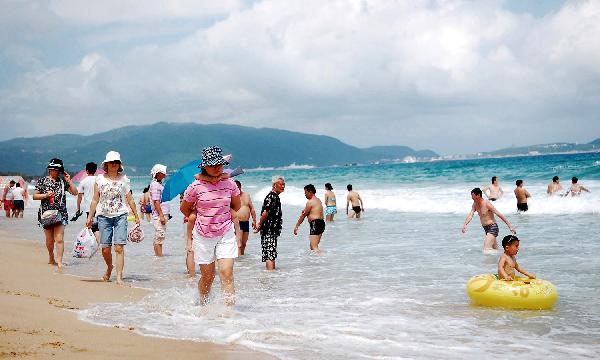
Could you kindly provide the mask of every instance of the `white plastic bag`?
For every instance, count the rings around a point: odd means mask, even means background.
[[[91,258],[95,253],[98,249],[98,245],[95,237],[91,229],[85,227],[79,234],[76,239],[74,244],[73,253],[73,257],[80,258]]]

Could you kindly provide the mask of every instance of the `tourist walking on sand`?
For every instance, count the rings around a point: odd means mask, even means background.
[[[202,169],[202,179],[196,180],[186,189],[180,209],[185,217],[190,217],[195,205],[196,217],[194,227],[192,244],[195,263],[199,265],[201,274],[198,286],[201,304],[206,304],[216,272],[215,262],[218,263],[221,288],[225,303],[231,307],[235,301],[234,272],[233,274],[234,260],[238,255],[237,240],[234,227],[233,211],[238,211],[240,207],[240,192],[233,180],[222,178],[223,166],[229,163],[223,158],[221,148],[214,146],[202,149],[202,161],[199,167]]]
[[[277,257],[277,240],[281,233],[282,223],[282,217],[281,204],[279,196],[285,189],[285,180],[283,176],[274,176],[272,179],[272,191],[265,197],[261,211],[261,215],[254,233],[261,232],[262,261],[265,263],[267,270],[274,270],[276,265],[275,261]]]
[[[491,179],[491,184],[485,187],[482,191],[488,198],[491,201],[495,201],[499,199],[503,196],[504,193],[501,187],[499,186],[497,177],[493,176]]]
[[[16,182],[15,187],[11,190],[13,197],[13,205],[14,217],[17,218],[23,218],[24,206],[24,198],[26,193],[24,188],[21,188],[21,187],[20,183]]]
[[[347,187],[348,193],[347,195],[346,212],[349,218],[360,218],[362,212],[364,212],[363,202],[359,194],[355,190],[354,192],[351,184],[348,184]],[[350,203],[352,206],[352,212],[349,214],[348,210]]]
[[[72,183],[70,175],[65,172],[62,159],[52,158],[47,166],[48,172],[48,176],[41,178],[37,181],[33,196],[33,200],[41,200],[38,215],[39,224],[44,228],[44,232],[49,259],[48,264],[57,265],[60,270],[63,266],[64,240],[64,228],[68,223],[68,213],[66,205],[66,193],[68,192],[73,195],[78,195],[76,187]],[[54,251],[56,246],[56,258]],[[52,218],[51,221],[44,220]]]
[[[559,178],[558,176],[554,176],[552,179],[552,182],[548,185],[547,189],[547,193],[549,196],[553,196],[556,193],[563,190],[563,189],[560,183]]]
[[[15,181],[11,180],[8,185],[6,185],[3,191],[3,202],[6,215],[7,219],[11,217],[11,212],[13,208],[13,198],[12,189],[13,189],[15,185]]]
[[[310,226],[309,239],[309,248],[318,254],[320,251],[319,246],[322,235],[325,230],[325,226],[323,206],[321,200],[315,196],[316,190],[313,184],[309,184],[304,187],[304,192],[305,196],[308,200],[305,207],[302,211],[294,229],[294,235],[297,235],[298,230],[305,217],[307,217]]]
[[[170,211],[170,207],[168,202],[162,202],[162,196],[164,188],[162,182],[166,176],[167,166],[160,164],[155,164],[151,170],[151,174],[153,180],[149,187],[149,196],[152,206],[152,214],[155,233],[153,245],[155,256],[160,257],[164,254],[162,250],[166,234],[167,220],[168,222]]]
[[[334,221],[334,216],[337,212],[336,197],[332,190],[334,189],[330,183],[326,183],[325,186],[326,191],[324,197],[324,202],[326,206],[325,212],[326,220],[330,222]]]
[[[531,197],[530,193],[524,188],[524,184],[523,180],[519,179],[520,180],[516,180],[516,187],[514,191],[516,199],[517,199],[517,210],[520,211],[524,212],[528,211],[528,208],[527,199]]]
[[[472,208],[465,221],[462,229],[462,233],[466,233],[467,227],[476,211],[480,217],[480,221],[485,233],[483,248],[484,253],[485,252],[498,249],[497,238],[499,230],[494,214],[498,215],[501,219],[508,227],[513,234],[516,234],[516,231],[504,216],[488,201],[482,198],[482,191],[478,188],[474,188],[471,192],[471,197],[473,201]]]
[[[569,189],[565,195],[566,197],[570,192],[571,196],[579,196],[583,190],[585,192],[590,192],[589,190],[582,185],[578,184],[578,178],[576,177],[572,177],[572,183]]]
[[[70,220],[73,221],[84,211],[86,214],[86,221],[90,214],[90,207],[94,194],[94,189],[96,181],[96,177],[95,174],[97,170],[97,164],[93,162],[86,163],[86,171],[87,175],[79,184],[77,188],[78,192],[76,217]],[[100,244],[100,236],[97,219],[92,213],[93,221],[91,228],[98,244]]]
[[[91,229],[94,213],[97,218],[101,241],[102,253],[107,269],[102,278],[106,282],[110,281],[113,266],[112,253],[112,245],[115,244],[117,284],[123,285],[124,253],[124,247],[127,242],[128,206],[134,215],[136,224],[140,223],[135,203],[130,191],[130,181],[123,173],[123,167],[120,155],[117,151],[109,151],[102,163],[102,167],[106,174],[97,175],[94,187],[94,192],[87,221],[87,227]]]
[[[242,183],[238,180],[234,180],[240,191],[240,200],[241,204],[240,208],[237,212],[237,220],[238,218],[241,234],[240,238],[239,236],[240,241],[238,245],[238,255],[244,255],[245,250],[249,235],[250,229],[250,225],[249,221],[252,216],[252,229],[255,229],[257,227],[255,210],[250,196],[248,193],[242,190]]]

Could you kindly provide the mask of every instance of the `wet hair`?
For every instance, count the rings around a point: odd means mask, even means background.
[[[351,184],[349,184],[348,183],[347,188],[348,191],[352,191],[353,188]]]
[[[238,187],[241,187],[241,182],[238,180],[234,180],[234,181]]]
[[[304,190],[311,192],[312,194],[316,194],[316,189],[313,184],[309,184],[305,186],[304,185]]]
[[[482,192],[480,188],[477,187],[473,189],[472,188],[471,193],[477,195],[481,197],[482,196]]]
[[[515,183],[517,187],[518,186],[519,186],[523,184],[523,180],[522,179],[518,179],[518,181],[517,179]]]
[[[326,183],[325,186],[326,189],[329,190],[333,190],[333,188],[331,184],[330,183]]]
[[[148,186],[143,189],[143,193],[147,193],[149,190],[149,186]]]
[[[497,179],[496,175],[495,177],[494,175],[491,179],[491,182],[494,183]]]
[[[504,237],[502,241],[502,247],[505,248],[515,241],[520,241],[517,236],[513,235],[508,235]]]
[[[284,177],[280,175],[277,175],[272,177],[272,184],[275,184],[277,182],[282,181],[286,182],[285,181]]]
[[[572,183],[577,183],[578,182],[578,178],[574,176],[573,178],[572,176]]]
[[[95,173],[97,169],[97,164],[93,162],[89,162],[88,164],[87,162],[85,169],[86,167],[86,172],[88,172],[90,174],[95,174]]]
[[[20,183],[17,182],[15,186],[18,187],[20,187]]]
[[[16,182],[13,180],[12,179],[9,183],[10,185],[14,185]]]
[[[557,182],[559,179],[559,177],[558,176],[554,176],[552,179],[553,182]]]

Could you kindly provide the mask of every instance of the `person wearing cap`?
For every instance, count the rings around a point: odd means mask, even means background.
[[[232,179],[222,177],[223,166],[228,164],[219,147],[214,146],[202,149],[202,161],[200,165],[202,175],[201,179],[195,181],[185,190],[180,209],[184,216],[189,217],[195,205],[196,217],[193,233],[193,245],[194,261],[200,266],[201,277],[198,283],[199,294],[201,303],[206,304],[215,275],[216,267],[215,262],[218,263],[221,283],[221,289],[227,305],[233,306],[235,293],[233,272],[234,260],[238,255],[237,241],[232,210],[236,212],[240,207],[240,191]]]
[[[152,207],[152,214],[155,233],[153,245],[155,254],[155,256],[159,257],[163,255],[162,246],[165,238],[167,221],[169,216],[170,210],[168,202],[162,202],[162,196],[164,188],[162,182],[166,175],[167,168],[165,165],[155,164],[151,170],[151,175],[153,180],[149,187],[149,196]]]
[[[112,255],[112,245],[115,244],[117,281],[118,285],[123,285],[124,248],[127,242],[128,205],[134,215],[136,224],[140,222],[135,203],[130,191],[130,180],[122,173],[124,169],[122,165],[120,154],[115,151],[109,151],[101,165],[106,174],[97,175],[94,187],[94,195],[91,203],[86,225],[88,229],[92,227],[94,213],[97,217],[103,258],[108,268],[102,278],[106,282],[110,281],[113,266]]]
[[[69,174],[64,169],[63,160],[56,158],[52,158],[47,166],[48,172],[48,176],[41,178],[37,181],[33,196],[33,200],[41,200],[38,215],[38,220],[41,226],[41,217],[43,213],[49,210],[57,210],[62,222],[44,229],[44,232],[49,259],[48,263],[63,268],[64,240],[64,226],[68,224],[68,213],[66,205],[66,194],[67,192],[75,196],[78,195],[78,191],[72,182]],[[56,246],[56,259],[54,252]]]

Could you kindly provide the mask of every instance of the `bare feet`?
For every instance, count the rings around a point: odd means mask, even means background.
[[[124,285],[124,282],[122,278],[120,277],[118,277],[116,281],[117,284],[120,285]]]
[[[51,257],[48,262],[48,264],[53,265],[57,265],[56,261],[55,261],[54,257]]]
[[[108,282],[110,281],[110,277],[112,272],[113,266],[107,268],[106,272],[102,278],[102,279],[104,282]]]

